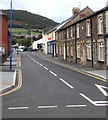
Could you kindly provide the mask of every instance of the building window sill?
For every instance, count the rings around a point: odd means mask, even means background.
[[[86,38],[90,38],[92,36],[86,36]]]
[[[98,62],[102,63],[106,62],[103,60],[98,60]]]
[[[87,61],[92,61],[92,59],[87,59]]]
[[[98,36],[103,36],[103,33],[98,33]]]

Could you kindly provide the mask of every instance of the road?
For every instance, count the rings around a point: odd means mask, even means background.
[[[105,82],[97,79],[78,72],[58,65],[52,63],[42,59],[31,53],[25,52],[27,53],[21,53],[22,64],[21,68],[22,72],[22,83],[23,81],[22,87],[18,90],[2,97],[3,101],[3,118],[106,118],[106,108],[108,101],[107,103],[106,98],[107,96],[104,95],[105,91],[105,87],[103,90],[103,87],[107,85],[106,84]]]

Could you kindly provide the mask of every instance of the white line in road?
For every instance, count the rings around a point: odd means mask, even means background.
[[[40,66],[43,66],[41,63]]]
[[[34,59],[29,55],[28,55],[35,63],[37,61]]]
[[[108,96],[108,93],[103,89],[108,89],[108,87],[96,84],[94,85],[97,86],[98,89],[106,96]]]
[[[73,89],[74,87],[61,78],[59,79],[69,87]]]
[[[92,100],[82,93],[79,94],[82,96],[92,104],[96,106],[108,106],[108,104],[105,103],[101,104],[101,100],[99,104],[99,100],[97,104],[97,102]]]
[[[93,101],[97,104],[104,103],[108,103],[108,101]]]
[[[82,93],[80,93],[80,95],[90,102],[92,104],[96,106],[96,103],[89,98],[85,95]]]
[[[59,106],[38,106],[38,108],[57,108]]]
[[[39,62],[36,63],[39,64]]]
[[[44,69],[48,70],[47,66],[46,68],[45,66]]]
[[[29,107],[11,107],[7,109],[12,110],[14,110],[17,109],[15,110],[20,109],[29,109]]]
[[[69,108],[74,107],[86,107],[86,105],[67,105],[65,106]]]
[[[50,71],[49,72],[55,76],[57,76],[57,74],[53,73],[55,72]]]

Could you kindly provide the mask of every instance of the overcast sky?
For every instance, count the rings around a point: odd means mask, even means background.
[[[72,14],[72,8],[75,7],[80,7],[81,10],[87,6],[88,6],[95,11],[96,11],[106,6],[106,3],[108,0],[13,0],[13,9],[20,10],[26,10],[33,13],[41,15],[60,23],[61,22],[64,20],[65,20],[71,16]],[[10,0],[0,0],[0,9],[10,9]]]

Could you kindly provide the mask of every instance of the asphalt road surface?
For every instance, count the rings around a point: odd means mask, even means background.
[[[106,100],[107,96],[107,95],[104,94],[107,93],[105,89],[106,84],[105,82],[78,72],[58,65],[52,63],[42,59],[31,53],[25,52],[27,53],[21,53],[22,64],[21,68],[22,72],[22,83],[23,81],[22,87],[18,90],[2,97],[3,101],[3,105],[2,110],[3,118],[106,118],[106,109],[108,105],[108,101]]]

